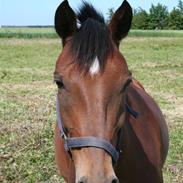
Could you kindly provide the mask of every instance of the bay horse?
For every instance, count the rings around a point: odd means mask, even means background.
[[[58,122],[55,131],[55,155],[58,168],[65,181],[69,183],[163,183],[162,169],[168,152],[168,132],[166,123],[161,111],[153,99],[148,95],[143,87],[137,80],[133,79],[132,75],[129,70],[125,59],[119,50],[119,45],[121,40],[126,37],[131,27],[132,17],[132,8],[126,0],[122,4],[114,14],[109,24],[106,24],[102,15],[94,9],[91,4],[84,2],[80,10],[76,14],[69,5],[68,1],[64,0],[57,9],[55,15],[55,29],[62,40],[63,45],[63,49],[56,63],[54,75],[54,79],[58,87],[57,104],[57,108]]]

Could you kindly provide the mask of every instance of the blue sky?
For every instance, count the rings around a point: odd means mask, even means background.
[[[55,11],[57,7],[62,1],[63,0],[0,0],[0,25],[53,25],[54,15]],[[167,6],[170,11],[174,6],[177,6],[178,2],[178,0],[143,0],[145,1],[139,0],[128,0],[128,1],[134,9],[135,8],[141,7],[144,9],[148,10],[150,7],[152,3],[156,4],[159,2]],[[91,2],[98,10],[102,11],[105,17],[107,12],[108,8],[113,7],[116,9],[121,5],[122,1],[123,0],[86,0],[87,2]],[[81,3],[81,0],[69,0],[69,4],[70,4],[72,8],[76,9]]]

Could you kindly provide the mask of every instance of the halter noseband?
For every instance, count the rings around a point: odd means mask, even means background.
[[[122,151],[120,149],[116,150],[118,149],[111,144],[111,143],[106,140],[91,136],[85,137],[80,137],[68,138],[65,132],[64,133],[64,129],[61,116],[59,101],[58,97],[57,95],[56,105],[57,119],[58,127],[60,131],[61,138],[62,138],[64,142],[64,146],[65,150],[69,152],[72,149],[76,148],[93,147],[105,150],[107,152],[111,155],[112,158],[114,163],[116,163],[119,157],[119,153]],[[127,111],[136,118],[138,114],[138,113],[134,111],[127,105],[126,104]]]

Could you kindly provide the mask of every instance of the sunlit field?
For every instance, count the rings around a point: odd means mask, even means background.
[[[53,28],[49,27],[51,28],[1,28],[0,31],[0,38],[22,38],[26,39],[43,38],[58,38],[58,37]],[[129,37],[183,37],[183,31],[169,30],[131,30],[129,34]]]
[[[56,87],[53,83],[53,73],[56,60],[61,50],[61,42],[55,34],[53,29],[24,29],[9,30],[12,35],[16,30],[18,35],[21,32],[27,35],[45,35],[40,37],[29,36],[25,37],[17,36],[7,36],[16,38],[6,38],[7,30],[0,28],[0,126],[0,182],[5,183],[30,183],[34,182],[38,183],[43,182],[55,183],[64,181],[58,175],[54,160],[53,134],[56,118],[55,105]],[[142,83],[150,95],[153,96],[161,108],[168,124],[170,135],[170,145],[169,154],[164,169],[164,175],[165,183],[179,183],[183,182],[183,89],[183,31],[157,31],[157,36],[152,35],[145,36],[151,32],[137,31],[132,31],[129,37],[122,42],[120,49],[126,59],[134,77]],[[141,35],[135,36],[135,32]],[[46,36],[52,34],[53,37]],[[158,36],[161,34],[169,34],[165,35]]]

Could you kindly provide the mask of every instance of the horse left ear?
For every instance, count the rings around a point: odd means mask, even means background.
[[[117,10],[114,14],[111,21],[110,21],[109,25],[109,29],[112,35],[112,38],[116,45],[119,47],[120,41],[125,37],[126,37],[131,27],[132,19],[133,16],[132,9],[129,3],[125,0],[124,0],[122,4]]]
[[[76,31],[77,27],[77,21],[76,16],[74,12],[70,6],[67,0],[64,0],[59,6],[56,11],[55,16],[55,29],[57,33],[62,39],[63,45],[65,44],[65,41],[67,37],[72,36],[75,31]]]

